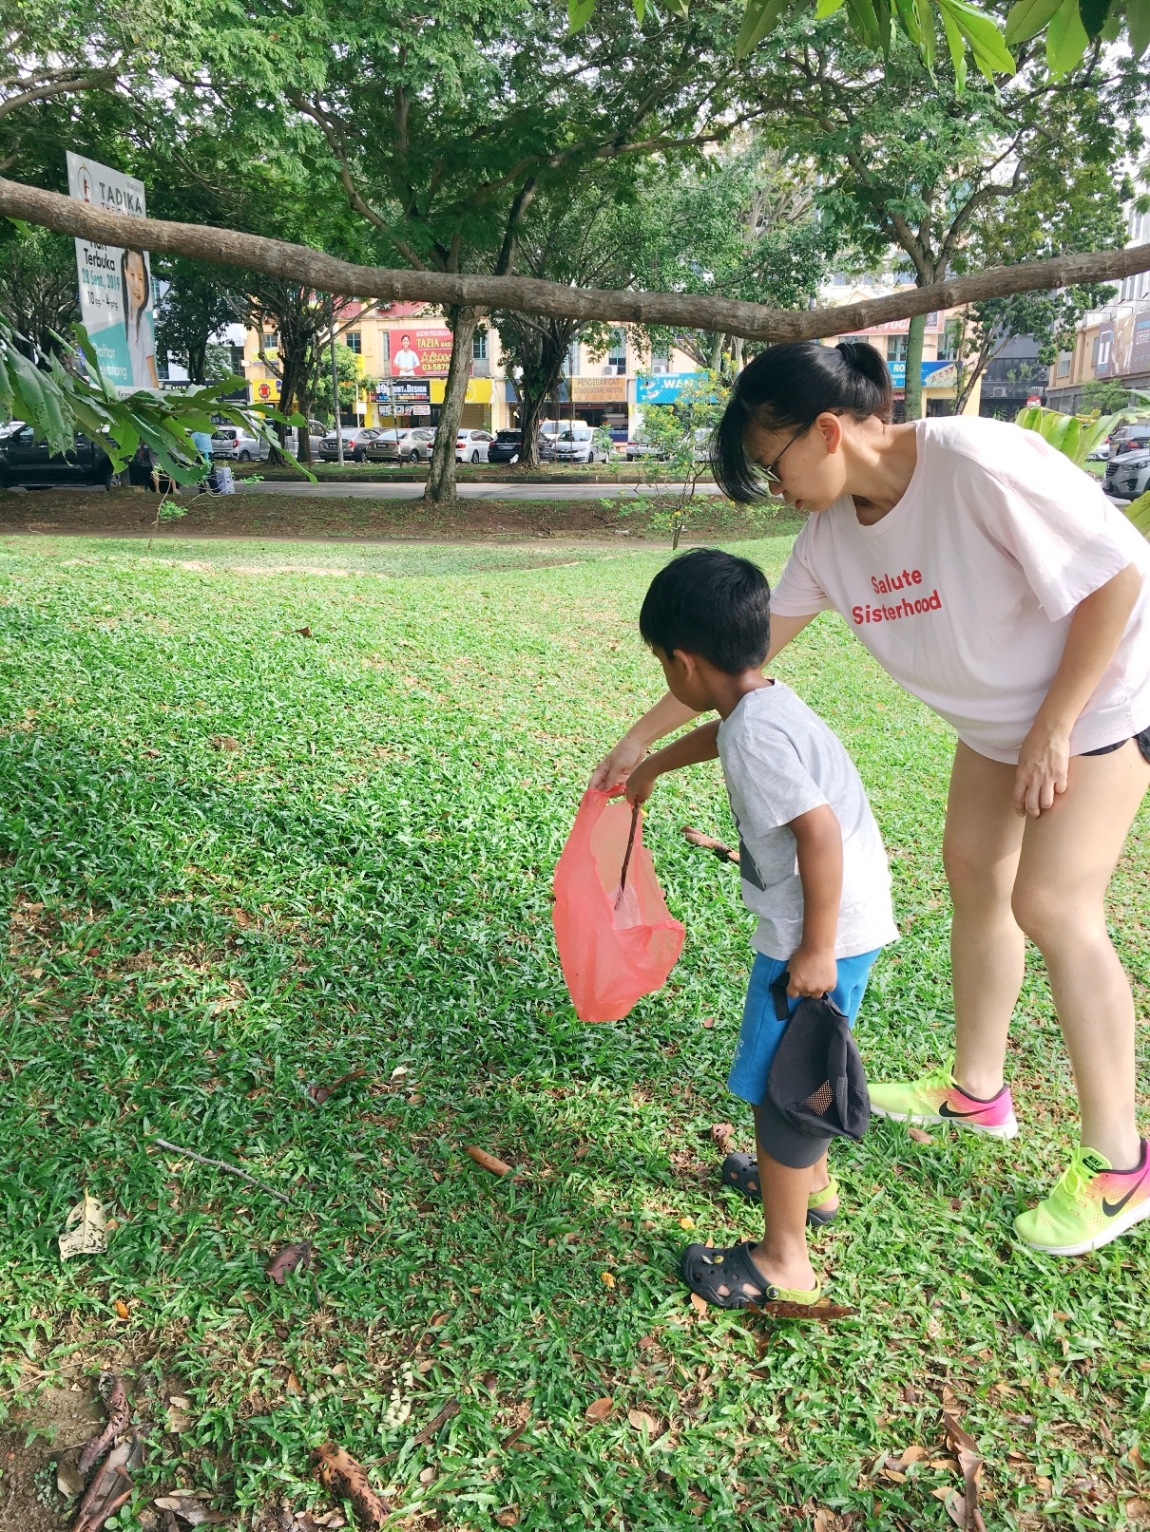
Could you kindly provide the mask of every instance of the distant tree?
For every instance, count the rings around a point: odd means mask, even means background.
[[[57,337],[67,337],[72,324],[79,320],[77,267],[74,241],[39,228],[0,224],[0,309],[8,318],[26,354],[69,356],[74,351],[69,338],[62,343]]]
[[[210,369],[213,336],[239,317],[239,307],[233,293],[221,279],[220,269],[181,257],[158,257],[152,264],[152,274],[164,284],[156,311],[156,339],[158,354],[171,356],[187,370],[190,382],[200,384],[215,380]]]

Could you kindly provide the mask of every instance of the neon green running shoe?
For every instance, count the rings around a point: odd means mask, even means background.
[[[992,1099],[984,1100],[967,1095],[954,1081],[952,1061],[937,1068],[915,1081],[907,1083],[876,1083],[868,1086],[873,1115],[916,1124],[934,1124],[946,1122],[974,1131],[1006,1139],[1016,1136],[1018,1128],[1009,1088],[1005,1086]]]
[[[1101,1248],[1150,1215],[1150,1158],[1146,1141],[1142,1140],[1139,1164],[1130,1171],[1115,1171],[1108,1160],[1097,1151],[1080,1147],[1048,1197],[1016,1218],[1013,1226],[1020,1240],[1032,1248],[1051,1255],[1079,1255]]]

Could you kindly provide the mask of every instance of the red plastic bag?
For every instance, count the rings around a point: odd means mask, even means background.
[[[661,988],[681,952],[685,928],[669,914],[649,856],[641,841],[641,815],[636,831],[621,899],[620,880],[632,825],[632,811],[625,798],[610,799],[605,792],[589,790],[584,794],[573,826],[555,870],[553,920],[562,969],[578,1017],[587,1023],[622,1019],[640,998]]]

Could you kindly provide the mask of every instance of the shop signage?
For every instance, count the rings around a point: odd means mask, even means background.
[[[902,318],[889,321],[860,330],[852,333],[860,335],[899,334],[908,334],[910,323],[910,318]],[[926,330],[935,331],[941,328],[939,311],[934,311],[926,314],[925,325]]]
[[[452,332],[445,327],[429,328],[412,327],[406,328],[393,327],[388,329],[390,373],[395,378],[446,377],[449,370],[453,339]]]
[[[380,380],[376,394],[377,403],[391,403],[398,407],[417,404],[430,404],[431,381],[424,379],[394,379]]]
[[[596,403],[626,403],[627,391],[627,383],[625,377],[614,376],[610,377],[578,376],[570,378],[571,396],[575,402]]]
[[[654,405],[671,404],[676,401],[682,388],[697,380],[698,372],[679,372],[653,375],[649,377],[640,377],[637,382],[636,403],[640,405]]]
[[[250,396],[252,404],[268,404],[277,403],[280,398],[280,381],[274,378],[260,381],[253,381],[250,385]]]
[[[127,249],[75,239],[79,280],[80,314],[105,375],[122,396],[138,389],[160,390],[155,355],[152,285],[147,253],[141,249]],[[145,188],[141,181],[95,161],[67,152],[69,195],[103,210],[140,217],[146,216]]]
[[[921,382],[923,387],[936,388],[956,388],[958,382],[956,362],[943,360],[922,361],[921,368]],[[897,389],[905,389],[906,377],[906,364],[904,360],[888,362],[887,366],[890,373],[893,387]]]

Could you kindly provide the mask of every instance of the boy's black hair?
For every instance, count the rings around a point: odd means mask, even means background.
[[[762,665],[770,645],[770,586],[763,572],[752,562],[715,549],[697,548],[677,556],[655,576],[645,597],[638,620],[643,641],[668,655],[677,650],[700,656],[721,671],[733,675]]]
[[[739,374],[713,440],[711,455],[716,482],[729,499],[746,504],[764,496],[764,485],[757,466],[748,456],[745,443],[746,428],[753,422],[771,431],[810,427],[821,413],[830,412],[862,420],[872,416],[889,423],[893,409],[890,373],[875,347],[866,342],[841,342],[833,348],[809,341],[773,345],[761,353]]]

